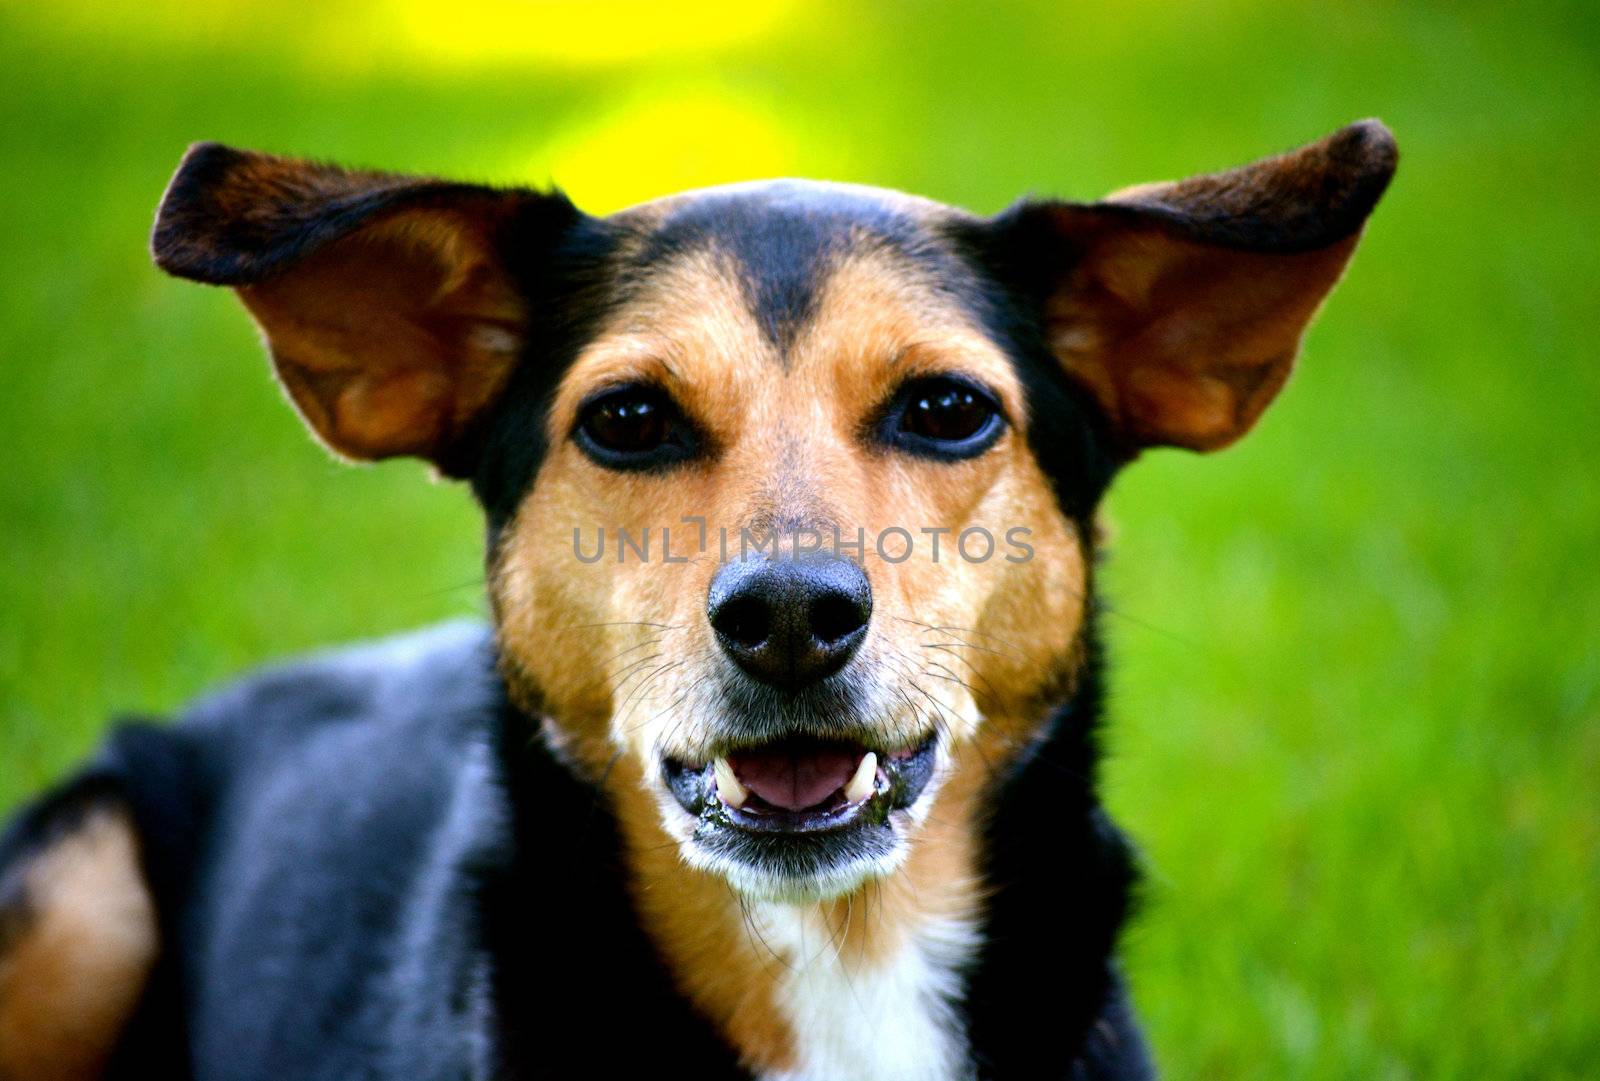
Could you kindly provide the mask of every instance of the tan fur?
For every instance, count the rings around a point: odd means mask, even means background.
[[[774,983],[786,961],[771,954],[753,931],[731,886],[722,878],[683,865],[675,842],[663,828],[658,803],[648,795],[639,765],[630,759],[618,763],[610,784],[629,857],[634,903],[681,989],[737,1050],[744,1067],[759,1075],[787,1071],[795,1067],[795,1038],[779,1011]]]
[[[0,1081],[87,1081],[100,1075],[137,1002],[160,946],[154,909],[139,868],[138,843],[131,823],[122,811],[95,811],[78,829],[49,848],[26,869],[21,931],[0,956]]]

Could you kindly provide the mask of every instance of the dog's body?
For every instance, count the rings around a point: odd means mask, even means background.
[[[1302,328],[1340,270],[1395,164],[1388,133],[1368,123],[1283,159],[1090,207],[1039,203],[987,221],[873,190],[786,183],[684,196],[596,222],[558,198],[357,174],[202,147],[179,170],[157,226],[157,260],[178,274],[235,285],[264,327],[287,390],[323,440],[353,457],[419,454],[472,483],[488,516],[494,629],[457,625],[271,670],[206,697],[174,726],[125,726],[83,773],[23,814],[0,842],[0,1078],[409,1078],[678,1075],[776,1079],[1143,1078],[1152,1072],[1111,957],[1134,877],[1129,853],[1095,797],[1098,662],[1091,580],[1093,509],[1116,466],[1148,444],[1218,447],[1243,433],[1282,382]],[[710,530],[942,532],[963,558],[915,566],[866,541],[852,561],[788,550],[715,559]],[[699,558],[584,556],[571,534],[699,520]],[[968,557],[965,539],[992,526],[1032,558]]]

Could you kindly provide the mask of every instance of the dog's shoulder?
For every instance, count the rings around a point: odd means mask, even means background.
[[[395,889],[395,881],[449,823],[450,808],[465,786],[488,814],[496,801],[476,789],[494,785],[491,749],[505,697],[495,672],[492,634],[478,623],[451,623],[382,640],[334,649],[262,669],[205,695],[184,712],[169,733],[184,757],[192,809],[201,821],[192,840],[200,861],[194,902],[205,904],[235,885],[253,895],[290,900],[310,882],[339,890],[371,869],[371,882]],[[261,875],[283,875],[284,882],[263,883]]]
[[[389,867],[379,878],[387,883],[446,821],[460,788],[494,784],[488,762],[504,698],[495,670],[491,633],[480,624],[452,623],[383,640],[331,650],[260,670],[202,697],[181,716],[171,735],[184,746],[204,828],[198,840],[209,874],[249,875],[269,857],[294,861],[285,871],[294,880],[272,893],[322,875],[345,880],[370,863]]]
[[[474,870],[503,861],[510,839],[505,794],[495,764],[495,739],[504,702],[489,631],[478,625],[453,624],[269,668],[202,699],[180,722],[179,730],[196,743],[210,802],[195,887],[186,905],[185,983],[200,990],[189,1018],[196,1069],[230,1077],[237,1061],[269,1062],[282,1075],[332,1078],[363,1073],[381,1048],[400,1046],[453,1063],[473,1053],[461,1043],[483,1030],[484,973],[474,970]],[[426,1063],[412,1061],[411,1076],[434,1076]]]
[[[347,1062],[310,1063],[315,1053],[327,1058],[326,1017],[343,1016],[370,1041],[376,1012],[388,1023],[458,1033],[472,1029],[418,988],[456,986],[462,974],[407,972],[396,957],[470,957],[464,944],[474,931],[453,908],[465,867],[485,864],[506,842],[502,794],[493,767],[492,744],[502,703],[488,628],[460,622],[265,668],[204,695],[172,723],[125,722],[78,773],[15,815],[0,837],[0,1078],[120,1076],[118,1062],[140,1068],[186,1044],[200,1061],[305,1065],[297,1076],[339,1076]],[[444,950],[415,950],[442,937],[458,939]],[[187,1012],[178,999],[180,986],[192,994],[198,1008]]]

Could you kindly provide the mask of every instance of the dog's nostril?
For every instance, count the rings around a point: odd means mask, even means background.
[[[714,629],[722,636],[738,645],[752,649],[761,645],[770,634],[770,610],[766,602],[752,597],[734,597],[718,606],[712,619]]]
[[[867,618],[860,605],[854,598],[838,593],[824,594],[812,603],[809,616],[812,632],[818,641],[825,645],[830,645],[847,637],[865,625]]]

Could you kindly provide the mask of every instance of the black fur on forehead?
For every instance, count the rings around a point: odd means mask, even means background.
[[[798,180],[779,180],[694,193],[674,203],[647,237],[631,269],[639,274],[691,253],[710,250],[732,260],[747,303],[764,336],[783,355],[814,313],[822,287],[841,256],[868,248],[887,248],[940,278],[957,270],[933,233],[889,192]]]

